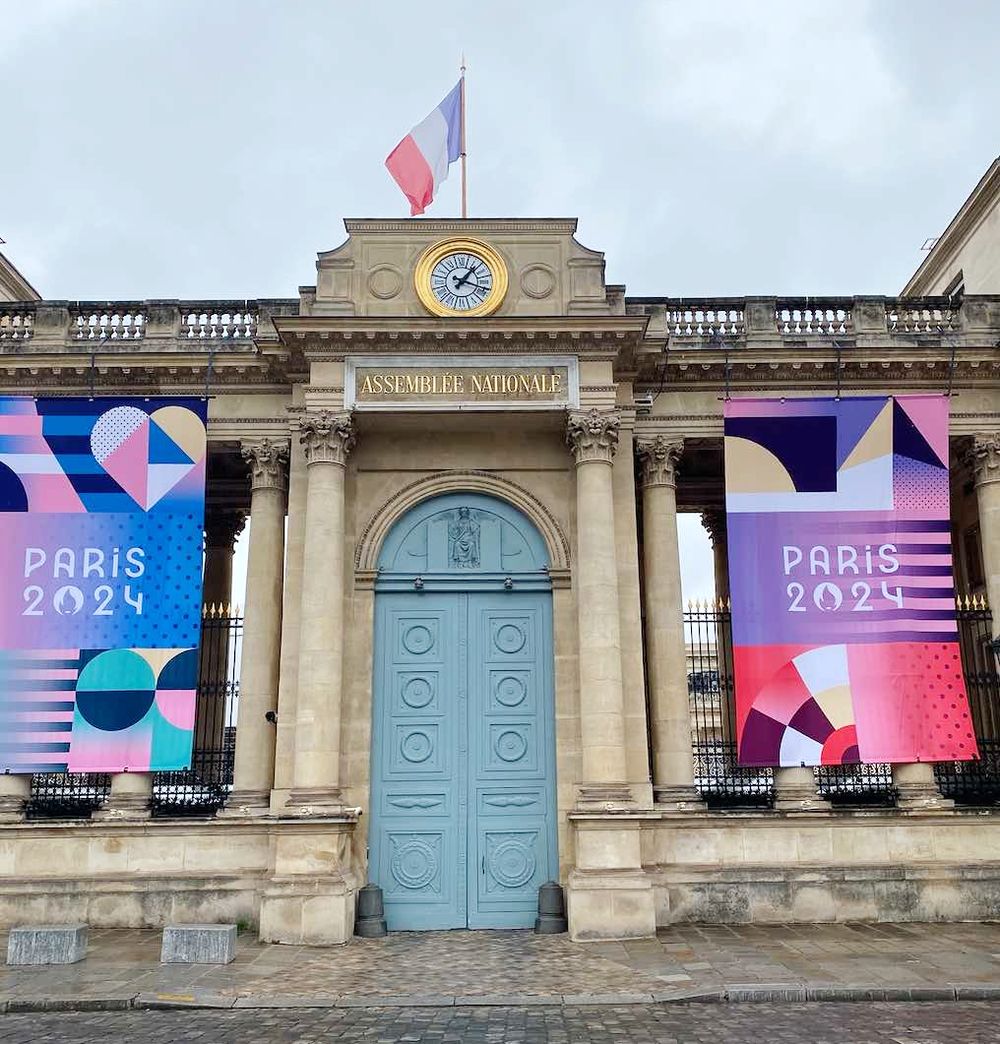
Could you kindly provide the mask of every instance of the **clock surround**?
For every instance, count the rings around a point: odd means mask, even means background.
[[[445,317],[476,317],[490,315],[498,309],[505,298],[509,282],[507,266],[500,254],[487,244],[479,240],[464,238],[451,238],[430,246],[419,258],[414,271],[414,283],[417,294],[424,307],[434,315]],[[477,302],[468,307],[463,305],[470,300]],[[456,263],[449,266],[451,259]]]

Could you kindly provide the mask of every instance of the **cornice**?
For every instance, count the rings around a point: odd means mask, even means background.
[[[360,342],[359,350],[378,350],[379,343],[391,343],[393,351],[398,351],[402,342],[421,345],[422,350],[433,351],[435,342],[444,345],[471,341],[488,346],[518,339],[528,342],[549,342],[565,339],[586,343],[605,341],[611,343],[627,341],[637,343],[642,339],[649,319],[644,316],[498,316],[477,319],[445,319],[433,317],[299,316],[274,317],[274,324],[283,342],[287,344],[307,341],[311,344]]]
[[[1000,156],[993,162],[902,290],[902,295],[915,295],[926,293],[928,288],[954,258],[962,244],[993,208],[1000,205]]]
[[[474,232],[505,233],[544,232],[555,234],[576,234],[578,222],[575,218],[512,218],[495,217],[468,219],[410,219],[344,218],[345,229],[349,235],[372,233],[422,234],[470,233]]]

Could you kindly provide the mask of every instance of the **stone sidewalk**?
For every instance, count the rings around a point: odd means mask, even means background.
[[[627,1004],[705,1001],[908,1000],[1000,1000],[1000,924],[957,924],[737,926],[684,925],[662,930],[657,939],[636,942],[575,944],[565,936],[540,937],[521,931],[402,933],[328,949],[260,944],[247,934],[239,939],[236,961],[227,966],[160,965],[160,931],[94,930],[86,960],[75,965],[43,968],[4,968],[0,976],[0,1008],[7,1011],[152,1007],[204,1007],[217,1008]]]

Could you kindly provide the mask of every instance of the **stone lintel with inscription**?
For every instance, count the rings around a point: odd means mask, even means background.
[[[407,356],[387,357],[355,356],[347,358],[345,370],[345,406],[361,410],[393,410],[562,409],[579,404],[579,380],[577,360],[573,357],[555,356],[520,356],[515,359],[493,356],[454,356],[444,360],[439,356]]]

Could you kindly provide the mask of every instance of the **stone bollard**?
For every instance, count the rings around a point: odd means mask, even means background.
[[[363,938],[380,938],[387,936],[387,927],[384,915],[383,894],[379,886],[369,883],[359,890],[357,900],[357,912],[355,934]]]
[[[567,932],[568,926],[563,888],[556,881],[549,881],[540,886],[539,890],[538,907],[539,915],[535,922],[534,933],[539,934],[559,934]]]
[[[188,924],[166,926],[163,931],[160,963],[211,964],[228,964],[235,959],[237,928],[235,924]]]
[[[43,965],[70,964],[82,961],[86,954],[88,939],[88,927],[84,924],[48,925],[15,927],[10,930],[8,942],[7,965]]]

